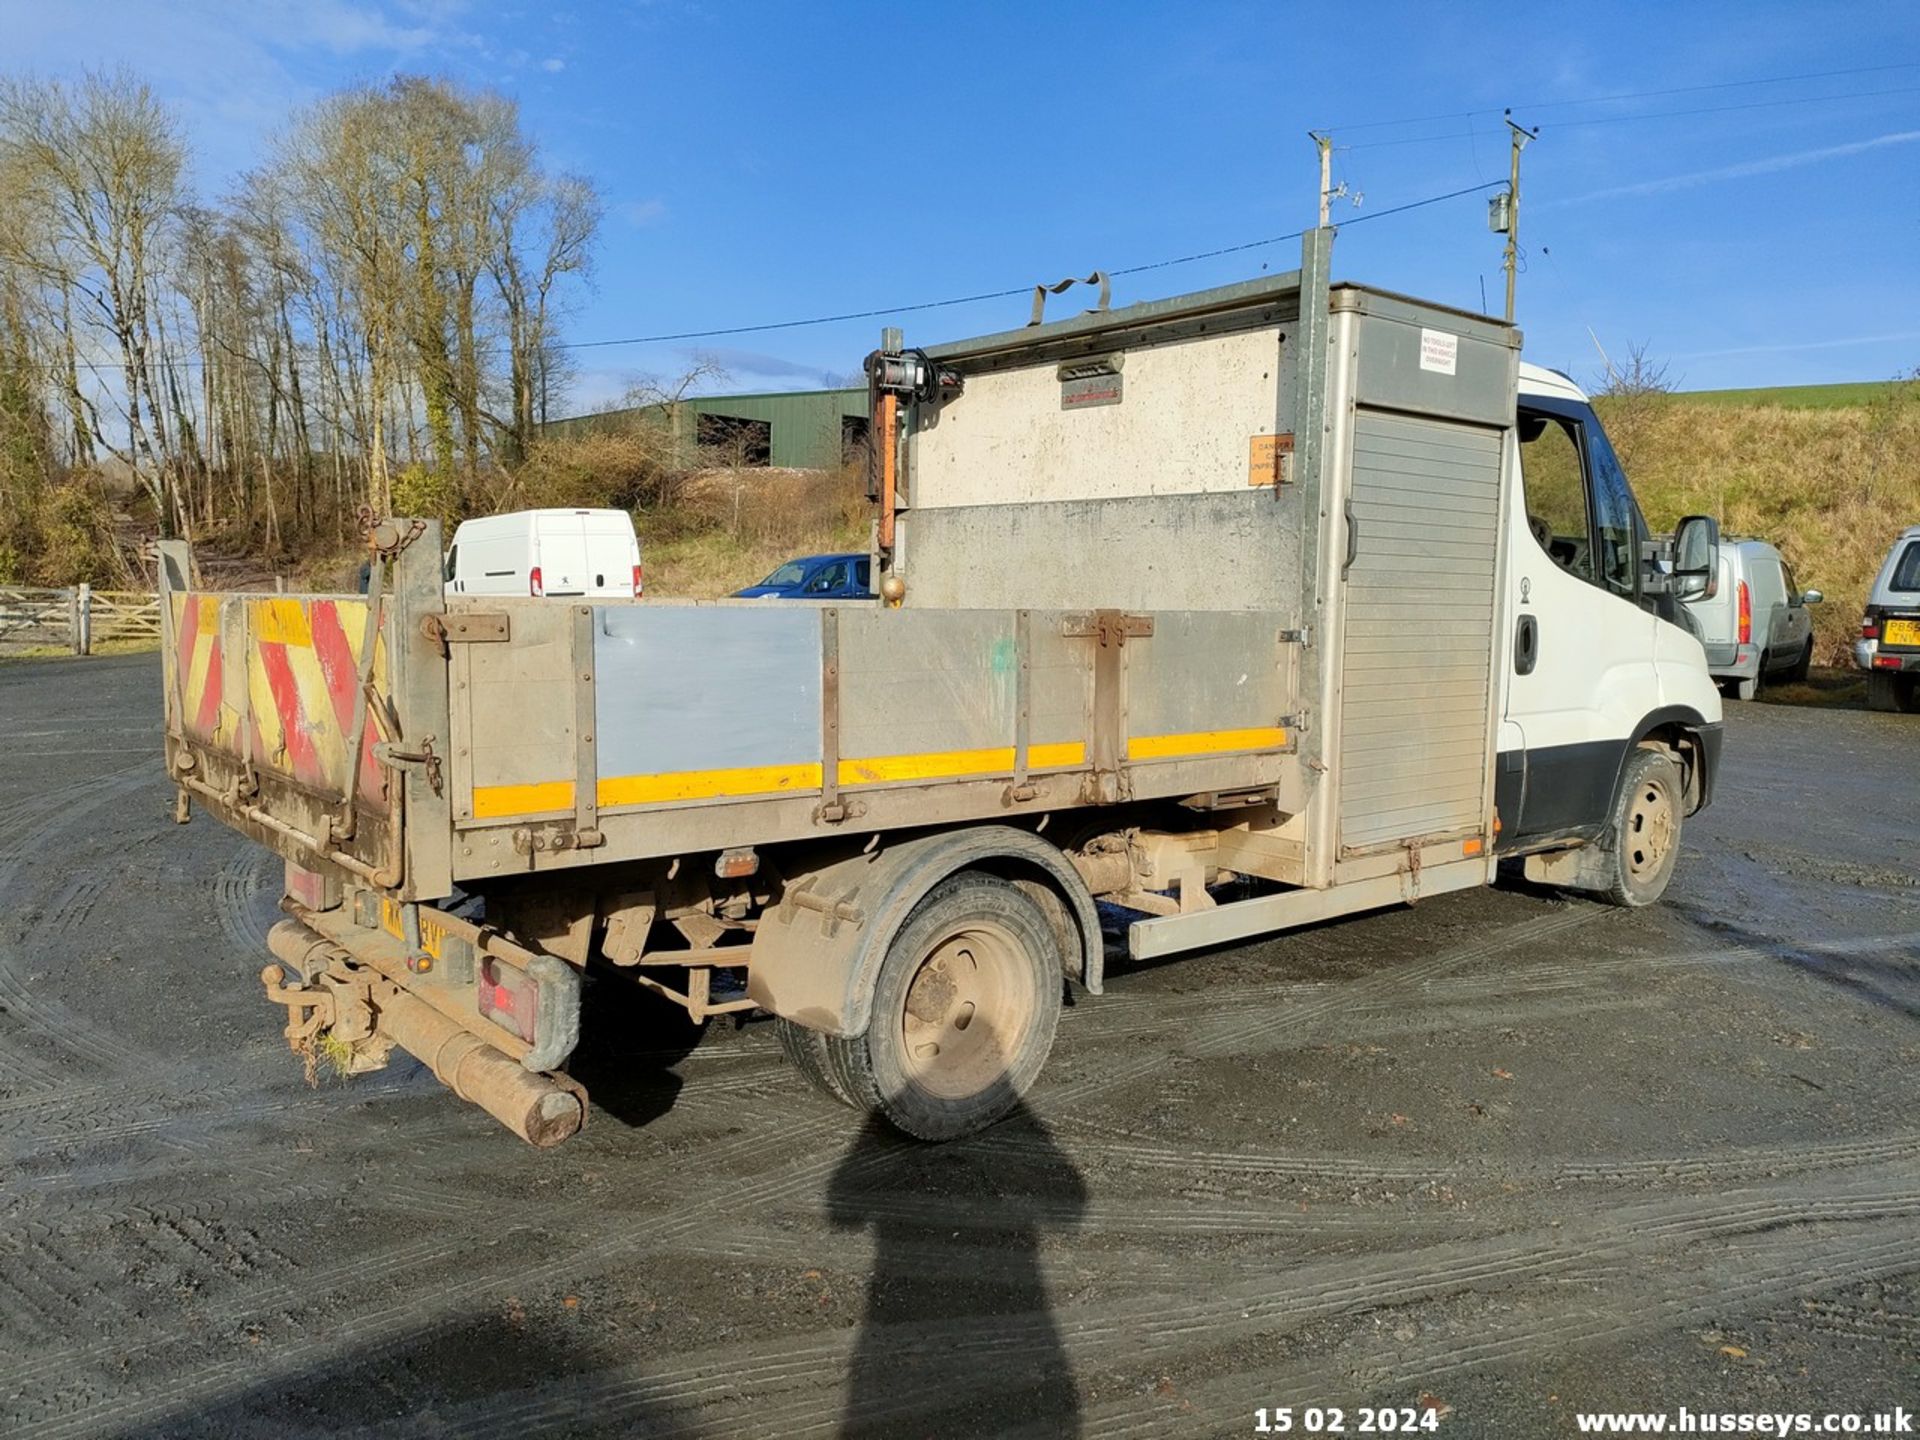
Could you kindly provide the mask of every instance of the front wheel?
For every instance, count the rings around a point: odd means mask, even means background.
[[[823,1037],[822,1049],[836,1088],[856,1107],[880,1114],[902,1132],[930,1142],[953,1139],[983,1130],[1010,1112],[1038,1075],[1050,1051],[1061,1009],[1063,980],[1059,940],[1045,912],[1012,882],[984,873],[966,870],[942,882],[915,908],[890,945],[877,974],[867,1033],[851,1038]]]
[[[1684,789],[1679,765],[1665,752],[1644,748],[1636,750],[1627,762],[1613,811],[1606,886],[1602,893],[1609,902],[1624,907],[1639,907],[1658,902],[1668,885],[1678,857],[1684,810]]]

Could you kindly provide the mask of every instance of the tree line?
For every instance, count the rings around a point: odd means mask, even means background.
[[[448,514],[485,486],[511,483],[568,378],[559,322],[589,269],[602,206],[590,180],[549,170],[507,96],[416,75],[345,89],[296,114],[228,196],[205,200],[189,190],[190,149],[178,119],[137,76],[117,72],[78,79],[0,78],[0,582],[111,581],[118,567],[105,479],[133,477],[137,516],[151,530],[293,554],[341,543],[360,508]]]

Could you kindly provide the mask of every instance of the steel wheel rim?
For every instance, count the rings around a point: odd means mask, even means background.
[[[905,1074],[918,1088],[940,1099],[963,1100],[1004,1081],[1020,1042],[1033,1023],[1035,1008],[1024,948],[1011,931],[994,922],[969,921],[934,942],[924,954],[903,995],[899,1018]]]
[[[1637,786],[1626,819],[1623,847],[1627,859],[1629,875],[1637,881],[1658,873],[1665,863],[1675,841],[1676,811],[1669,788],[1663,780],[1646,779]]]

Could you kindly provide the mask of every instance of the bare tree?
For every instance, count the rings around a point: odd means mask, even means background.
[[[168,226],[180,202],[186,148],[174,119],[143,82],[127,73],[88,74],[75,86],[29,78],[0,80],[0,167],[11,174],[10,188],[44,215],[44,244],[30,259],[42,282],[57,289],[68,306],[76,295],[117,352],[123,389],[119,397],[126,426],[126,447],[109,446],[147,485],[163,528],[185,520],[168,489],[169,460],[166,423],[155,397],[151,368],[155,288]]]

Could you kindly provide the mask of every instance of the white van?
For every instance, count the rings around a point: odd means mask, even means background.
[[[444,565],[447,594],[576,597],[599,599],[638,598],[643,594],[643,569],[639,545],[630,514],[618,509],[535,509],[466,520],[457,528]]]
[[[1688,608],[1698,625],[1710,672],[1725,691],[1742,700],[1753,700],[1764,684],[1779,680],[1796,683],[1807,679],[1814,646],[1811,606],[1822,602],[1821,591],[1800,589],[1791,569],[1774,545],[1752,538],[1722,537],[1716,587],[1708,596],[1688,602]]]

